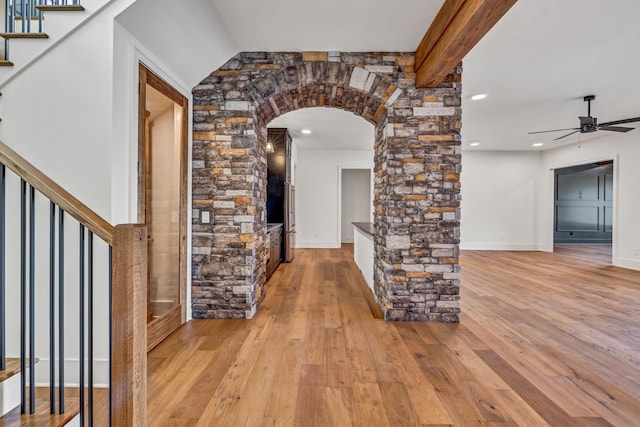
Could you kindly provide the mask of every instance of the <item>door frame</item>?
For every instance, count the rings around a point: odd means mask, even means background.
[[[188,142],[189,100],[172,86],[140,62],[138,69],[139,78],[138,97],[138,174],[137,221],[142,224],[146,223],[146,204],[147,142],[146,137],[147,133],[146,86],[148,84],[173,101],[182,108],[182,113],[180,129],[181,138],[180,145],[180,198],[179,221],[179,279],[178,304],[164,315],[148,323],[147,330],[147,346],[149,351],[186,322],[188,249],[187,244],[188,179]]]
[[[337,248],[341,248],[342,243],[342,176],[343,170],[370,170],[370,183],[369,206],[370,217],[368,222],[374,222],[374,210],[373,206],[374,196],[374,165],[368,166],[358,166],[338,165],[337,192]]]
[[[545,242],[541,249],[546,252],[554,252],[554,226],[555,204],[555,170],[559,169],[604,161],[613,161],[613,215],[612,222],[613,226],[612,235],[612,265],[619,265],[618,256],[618,223],[619,201],[618,189],[619,181],[619,153],[599,156],[561,163],[557,163],[550,165],[547,169],[547,181],[546,214],[544,231],[545,237]]]

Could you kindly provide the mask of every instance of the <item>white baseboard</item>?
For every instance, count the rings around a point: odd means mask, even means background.
[[[340,244],[335,241],[298,241],[296,243],[296,248],[340,248]]]
[[[544,249],[539,245],[531,243],[525,243],[521,244],[517,243],[460,243],[460,249],[465,250],[493,250],[500,251],[498,250],[507,251],[539,251]]]
[[[640,261],[632,259],[626,258],[620,258],[620,257],[616,260],[614,260],[613,265],[621,267],[636,270],[640,270]]]
[[[94,386],[97,388],[104,388],[108,387],[109,381],[109,361],[105,359],[98,359],[94,361]],[[79,384],[79,361],[76,359],[65,360],[65,377],[64,382],[67,387],[77,387]],[[49,359],[40,358],[36,366],[35,373],[36,385],[39,387],[49,387]],[[56,360],[56,378],[57,380],[58,364]],[[85,376],[87,371],[85,369]]]

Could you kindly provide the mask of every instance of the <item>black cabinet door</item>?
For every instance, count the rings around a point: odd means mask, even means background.
[[[612,239],[613,176],[613,165],[589,165],[565,169],[557,170],[555,176],[555,207],[554,230],[554,243],[610,243]]]

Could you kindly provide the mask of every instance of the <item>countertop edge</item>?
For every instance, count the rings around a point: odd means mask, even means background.
[[[375,227],[373,223],[369,222],[352,222],[353,225],[365,233],[366,233],[373,236],[375,233]]]

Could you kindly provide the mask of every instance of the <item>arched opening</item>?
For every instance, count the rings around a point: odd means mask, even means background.
[[[287,238],[282,244],[285,253],[293,252],[291,236],[295,237],[295,247],[302,249],[317,248],[344,248],[344,253],[362,255],[355,260],[369,286],[373,292],[373,236],[368,233],[358,240],[355,248],[354,223],[367,225],[366,231],[372,228],[374,199],[373,184],[375,126],[354,114],[334,108],[314,107],[297,110],[281,115],[268,125],[269,142],[276,141],[276,152],[267,154],[268,162],[267,203],[267,223],[277,223],[284,204],[280,198],[283,188],[295,189],[294,220],[284,221],[284,232]],[[290,137],[290,155],[285,159],[278,135],[284,128]],[[284,173],[285,169],[294,170],[291,174]],[[268,269],[268,276],[272,269]]]
[[[291,175],[290,183],[295,186],[296,201],[298,205],[296,226],[298,246],[308,248],[339,248],[342,237],[348,236],[351,223],[348,219],[355,218],[360,221],[373,221],[373,185],[371,177],[374,166],[374,126],[356,115],[334,108],[314,107],[297,110],[280,116],[269,124],[269,129],[278,128],[287,128],[293,140],[293,154],[291,162],[297,171]],[[361,191],[366,187],[366,194],[353,194],[353,185],[358,185]],[[342,196],[348,197],[347,203],[343,203]],[[346,194],[340,194],[344,186]],[[305,134],[301,130],[307,130],[311,133]]]
[[[458,254],[459,232],[460,114],[460,67],[437,89],[415,88],[414,59],[410,54],[386,53],[253,53],[238,54],[194,89],[193,198],[193,315],[197,318],[252,318],[265,293],[265,225],[267,125],[274,119],[288,112],[307,107],[325,106],[342,109],[360,116],[374,125],[374,248],[374,290],[387,321],[459,321],[459,271]]]

